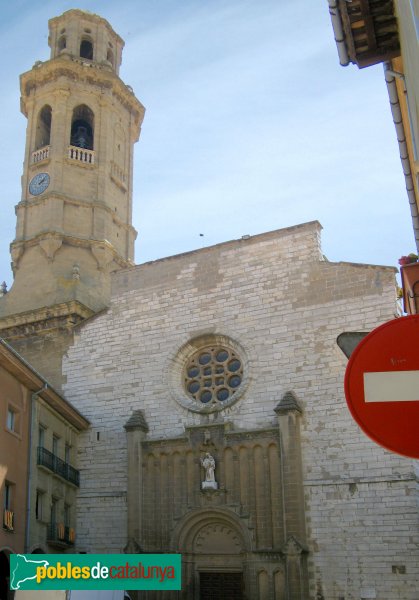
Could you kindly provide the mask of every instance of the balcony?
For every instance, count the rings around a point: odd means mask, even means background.
[[[43,447],[38,447],[37,452],[37,463],[39,466],[43,466],[72,484],[78,487],[80,486],[80,480],[79,471]]]
[[[49,158],[50,148],[49,144],[32,152],[32,164],[35,164],[41,161],[45,160]]]
[[[3,516],[3,528],[8,531],[14,531],[14,512],[10,510],[6,509],[4,509]]]
[[[70,145],[68,148],[68,158],[72,161],[80,163],[87,165],[94,165],[95,161],[95,151]]]
[[[394,7],[395,3],[391,0],[352,0],[348,2],[344,0],[337,0],[337,7],[341,18],[346,46],[350,61],[356,64],[361,68],[389,60],[400,55],[400,46],[397,19]]]
[[[75,541],[75,532],[74,528],[66,526],[62,523],[53,523],[53,522],[48,525],[47,539],[47,543],[51,546],[61,549],[62,548],[66,548],[74,545]]]

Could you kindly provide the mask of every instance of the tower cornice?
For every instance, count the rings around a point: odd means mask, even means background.
[[[35,63],[34,67],[20,76],[21,102],[21,111],[28,118],[29,106],[32,101],[32,92],[57,81],[62,81],[62,85],[54,92],[65,96],[70,95],[70,86],[76,83],[87,86],[89,90],[96,87],[102,99],[106,101],[103,94],[108,94],[113,96],[133,115],[134,132],[133,142],[138,139],[141,125],[145,114],[145,108],[135,96],[132,88],[124,83],[106,64],[102,65],[96,62],[85,59],[65,55],[43,62]],[[68,84],[64,83],[67,78]]]
[[[89,21],[93,24],[97,25],[98,23],[104,26],[109,32],[113,36],[118,40],[122,47],[125,45],[124,41],[113,29],[109,22],[101,16],[91,12],[79,9],[71,9],[56,17],[51,18],[48,22],[49,28],[51,29],[56,26],[59,27],[61,23],[65,23],[71,17],[75,17],[84,21]]]
[[[46,194],[41,197],[33,198],[30,200],[21,200],[15,207],[15,211],[17,214],[18,209],[39,205],[43,205],[51,199],[55,200],[57,199],[61,200],[67,204],[70,204],[79,207],[83,207],[93,209],[97,208],[107,213],[118,226],[131,232],[136,238],[137,234],[136,229],[130,224],[126,223],[126,221],[122,219],[104,203],[99,201],[87,201],[81,198],[71,197],[67,195],[55,192]]]
[[[107,259],[107,265],[113,261],[120,269],[133,266],[134,263],[129,259],[125,259],[117,252],[112,244],[108,240],[89,238],[81,238],[76,236],[66,235],[59,231],[50,231],[22,240],[16,240],[10,244],[12,257],[18,251],[19,258],[22,255],[23,251],[33,247],[41,245],[44,240],[59,240],[60,244],[57,250],[61,247],[62,244],[76,248],[81,248],[90,249],[98,262],[99,269],[104,267],[98,259],[97,249],[106,249]],[[136,235],[136,230],[132,229],[133,235]],[[14,261],[14,266],[17,266],[17,261]]]

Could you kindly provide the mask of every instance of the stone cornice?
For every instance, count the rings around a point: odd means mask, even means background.
[[[114,72],[109,70],[107,66],[103,66],[98,63],[78,58],[66,57],[58,57],[42,63],[37,64],[31,70],[24,73],[20,76],[21,98],[21,109],[24,115],[28,117],[28,111],[26,105],[33,90],[52,82],[57,82],[60,77],[67,78],[73,85],[76,80],[86,86],[96,86],[101,94],[106,89],[114,95],[119,101],[124,106],[133,114],[136,128],[136,136],[138,136],[145,111],[144,107],[135,96],[131,88],[125,84]]]
[[[89,426],[89,421],[48,383],[43,377],[12,348],[0,338],[0,366],[6,370],[33,393],[40,397],[62,417],[65,419],[79,431],[86,430]]]
[[[98,201],[92,201],[88,202],[82,199],[76,198],[71,198],[67,195],[53,191],[48,193],[43,194],[42,197],[37,197],[27,200],[21,200],[15,207],[15,212],[20,208],[31,208],[32,206],[36,206],[44,204],[50,199],[54,201],[56,199],[61,200],[66,204],[86,208],[100,209],[109,214],[117,225],[132,233],[137,233],[134,227],[130,224],[128,224],[124,221],[108,206]]]
[[[89,12],[79,9],[70,9],[59,16],[51,18],[48,22],[50,28],[56,25],[59,26],[60,23],[68,20],[69,16],[74,14],[76,16],[85,21],[89,21],[96,26],[99,23],[105,26],[108,30],[118,41],[124,47],[124,41],[114,30],[108,21],[99,15],[95,13]]]
[[[9,337],[5,331],[15,328],[19,328],[33,324],[40,323],[46,323],[54,319],[59,319],[71,317],[77,320],[83,320],[88,318],[94,314],[92,310],[76,300],[73,300],[68,302],[14,314],[8,316],[0,317],[0,332],[3,337]]]
[[[88,249],[93,251],[96,248],[106,248],[112,255],[112,259],[122,270],[133,265],[132,261],[124,258],[117,252],[112,244],[106,240],[84,239],[73,236],[66,235],[60,232],[50,231],[25,240],[15,240],[10,245],[10,252],[14,249],[20,249],[20,253],[27,248],[38,246],[43,240],[49,240],[54,239],[61,240],[64,245]]]

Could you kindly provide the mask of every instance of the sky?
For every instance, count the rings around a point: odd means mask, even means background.
[[[1,156],[0,279],[11,286],[9,245],[15,234],[15,206],[20,200],[26,124],[19,105],[19,75],[31,69],[36,60],[49,60],[48,19],[74,7],[104,16],[125,42],[120,76],[147,109],[140,139],[135,147],[134,168],[133,225],[138,231],[135,260],[140,263],[226,241],[315,220],[323,224],[322,249],[329,261],[345,261],[397,266],[399,256],[415,251],[407,194],[381,65],[359,70],[356,66],[340,67],[326,0],[113,0],[89,1],[78,5],[62,0],[44,1],[14,0],[3,5],[0,26],[0,55],[8,59],[2,61],[2,93],[0,97]]]

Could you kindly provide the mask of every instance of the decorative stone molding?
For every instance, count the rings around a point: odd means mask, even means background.
[[[12,244],[10,249],[12,261],[12,268],[14,273],[17,268],[18,268],[19,262],[21,257],[23,253],[23,245],[19,244],[20,245],[14,244]]]
[[[97,263],[99,270],[105,270],[109,266],[112,261],[114,257],[114,253],[111,247],[107,245],[103,244],[91,244],[91,251]]]
[[[49,262],[53,262],[56,252],[61,248],[62,244],[62,238],[53,237],[49,236],[39,240],[39,245],[46,257]]]
[[[123,258],[108,242],[92,242],[88,240],[68,235],[64,235],[59,232],[51,232],[50,237],[55,239],[60,238],[63,245],[80,248],[90,249],[96,260],[99,268],[99,261],[105,259],[105,254],[102,249],[105,248],[107,257],[112,255],[110,261],[115,263],[115,268],[126,268],[133,265],[132,260]],[[40,245],[40,241],[45,239],[45,233],[24,241],[13,242],[10,248],[13,264],[13,268],[17,269],[21,257],[26,249]],[[136,238],[136,230],[130,226],[125,228],[134,239]],[[96,254],[93,251],[93,246],[100,247]],[[79,206],[84,206],[81,202]]]
[[[244,548],[243,541],[236,531],[232,528],[223,523],[214,522],[205,526],[198,532],[194,541],[194,548],[195,552],[208,554],[209,553],[234,554],[242,552]]]

